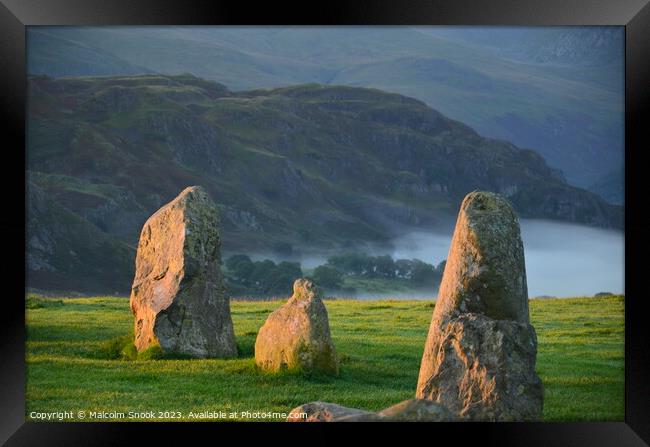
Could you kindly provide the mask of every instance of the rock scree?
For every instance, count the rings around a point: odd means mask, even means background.
[[[322,293],[311,280],[302,278],[295,281],[293,287],[293,294],[286,303],[271,313],[259,332],[255,344],[255,360],[258,367],[266,371],[275,372],[284,370],[314,372],[318,372],[337,375],[339,369],[337,356],[331,338],[327,311],[322,300]]]
[[[130,298],[130,306],[135,318],[135,345],[138,351],[142,351],[158,343],[164,352],[199,357],[235,357],[237,353],[229,302],[226,292],[220,267],[220,246],[219,221],[217,208],[204,189],[197,185],[185,189],[173,200],[161,208],[146,221],[142,229],[137,250],[135,275]]]
[[[529,322],[528,297],[523,247],[517,215],[510,204],[498,194],[476,191],[467,195],[461,205],[423,354],[415,397],[428,399],[441,404],[464,420],[481,421],[503,421],[536,420],[541,416],[543,404],[543,386],[535,371],[537,343],[535,331]]]

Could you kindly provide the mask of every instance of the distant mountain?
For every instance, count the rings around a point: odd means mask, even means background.
[[[624,172],[622,168],[620,168],[612,171],[601,179],[593,184],[588,189],[602,197],[610,203],[618,205],[624,205],[624,188],[625,184],[624,179]]]
[[[123,247],[134,247],[145,218],[189,185],[204,185],[221,209],[224,250],[268,253],[276,243],[289,243],[299,252],[359,247],[367,243],[386,244],[405,227],[433,228],[450,225],[465,194],[475,189],[493,190],[509,197],[522,217],[548,218],[614,228],[622,227],[622,208],[607,204],[595,194],[568,185],[558,171],[548,167],[540,155],[503,141],[484,139],[466,125],[448,118],[418,100],[373,89],[326,86],[314,84],[275,89],[232,92],[219,84],[189,75],[54,79],[43,76],[30,78],[27,145],[28,179],[48,200],[28,200],[30,225],[28,250],[32,253],[29,276],[35,288],[61,287],[58,278],[70,278],[70,286],[81,290],[85,278],[92,287],[126,282],[124,271],[132,269],[132,252],[126,253]],[[32,234],[63,234],[56,240],[63,248],[43,252],[43,238]],[[76,254],[53,263],[51,255],[67,250]]]
[[[74,76],[113,75],[126,75],[151,73],[151,70],[130,63],[100,48],[86,44],[82,41],[77,41],[60,36],[55,32],[51,33],[35,31],[27,33],[28,37],[27,70],[29,74],[45,74],[56,77]]]
[[[605,66],[623,63],[624,54],[624,38],[622,26],[572,26],[568,27],[466,27],[461,31],[456,27],[433,27],[426,29],[425,33],[435,37],[464,42],[471,45],[490,49],[500,55],[531,63],[558,64],[569,64],[575,66]]]
[[[528,54],[535,62],[570,63],[583,63],[588,66],[594,66],[624,63],[624,36],[621,27],[579,27],[576,29],[566,30],[557,37],[552,37]]]
[[[97,75],[129,75],[149,71],[165,74],[189,73],[224,84],[231,90],[280,87],[304,83],[314,83],[376,88],[417,98],[449,117],[468,124],[483,136],[507,140],[540,153],[552,167],[561,170],[570,183],[582,187],[590,186],[623,162],[623,30],[619,27],[210,27],[37,27],[28,30],[28,69],[30,73],[54,76]]]

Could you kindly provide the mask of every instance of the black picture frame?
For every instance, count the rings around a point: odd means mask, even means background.
[[[650,442],[650,330],[646,321],[644,283],[647,225],[643,215],[642,162],[644,149],[650,148],[645,120],[650,104],[650,7],[647,0],[490,0],[461,0],[341,1],[289,3],[266,2],[137,0],[0,0],[0,109],[2,116],[5,167],[3,177],[6,204],[0,217],[0,233],[5,243],[0,263],[5,282],[0,328],[0,409],[0,441],[12,445],[120,445],[128,443],[134,434],[163,438],[168,442],[194,442],[194,435],[202,435],[216,442],[225,442],[224,432],[234,430],[242,432],[242,436],[260,435],[287,428],[287,424],[254,424],[203,423],[199,424],[135,423],[25,423],[25,340],[24,303],[19,297],[24,296],[25,248],[24,196],[25,178],[25,106],[26,100],[25,27],[31,25],[255,25],[264,24],[335,25],[625,25],[626,47],[625,145],[626,149],[625,240],[626,259],[625,342],[625,422],[461,424],[417,424],[417,430],[439,442],[461,436],[463,441],[533,446],[559,445],[566,446],[643,446]],[[292,436],[304,436],[314,440],[339,431],[342,424],[291,424]],[[401,427],[383,425],[351,424],[367,433],[379,434],[404,431]]]

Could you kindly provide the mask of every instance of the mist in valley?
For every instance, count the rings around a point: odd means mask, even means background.
[[[589,296],[601,292],[624,293],[624,236],[623,232],[552,221],[522,219],[520,222],[524,247],[529,296],[532,298],[542,296],[566,297],[573,296]],[[417,258],[429,263],[436,264],[447,257],[451,234],[417,231],[394,240],[395,249],[392,254],[394,258]]]
[[[524,245],[529,297],[533,298],[540,297],[556,297],[591,296],[599,292],[624,293],[624,235],[621,231],[543,220],[520,219],[520,223]],[[363,251],[370,255],[391,255],[393,259],[418,259],[435,266],[447,258],[452,233],[452,229],[441,231],[411,230],[392,240],[392,248],[367,247]],[[353,298],[364,299],[394,298],[399,299],[434,299],[438,290],[433,287],[423,292],[405,293],[388,292],[379,294],[358,290]],[[304,271],[308,273],[312,269],[327,262],[328,254],[312,254],[302,255],[299,260]],[[253,258],[262,259],[270,256],[257,255]]]

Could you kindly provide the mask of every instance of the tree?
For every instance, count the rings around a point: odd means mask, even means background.
[[[298,278],[302,277],[303,273],[300,264],[296,262],[280,262],[277,266],[274,261],[266,259],[266,260],[253,262],[248,255],[239,254],[232,256],[225,261],[227,269],[227,274],[226,278],[229,288],[240,294],[265,295],[272,294],[286,295],[291,293],[293,282]]]
[[[385,255],[381,256],[373,257],[373,269],[375,276],[385,278],[394,278],[396,268],[393,260],[390,255]]]
[[[345,253],[345,254],[328,257],[327,265],[334,268],[347,275],[363,275],[369,273],[372,269],[372,264],[371,259],[366,254],[360,253]]]
[[[343,285],[343,273],[338,270],[337,269],[327,265],[322,265],[315,268],[312,276],[316,284],[321,287],[325,289],[332,290],[340,290]]]
[[[267,293],[271,277],[273,275],[276,268],[276,264],[272,261],[267,259],[263,261],[258,261],[254,263],[254,268],[250,277],[250,285],[255,287],[256,290],[261,293]]]
[[[299,263],[293,262],[280,262],[275,268],[269,277],[265,288],[267,293],[283,295],[286,295],[291,293],[294,281],[302,276],[303,274]]]
[[[420,260],[414,259],[413,261],[414,265],[413,272],[411,276],[411,281],[417,286],[430,286],[432,287],[439,283],[441,275],[436,269],[433,265],[424,262]]]
[[[413,272],[414,264],[412,260],[404,259],[399,259],[395,261],[396,276],[403,279],[410,279]]]
[[[249,256],[241,254],[235,255],[228,258],[225,263],[227,268],[232,274],[233,279],[242,284],[247,284],[250,282],[250,278],[254,270],[255,266]]]
[[[299,262],[289,262],[283,261],[277,265],[275,274],[281,275],[290,278],[291,283],[292,287],[294,280],[301,278],[303,275],[303,273]]]

